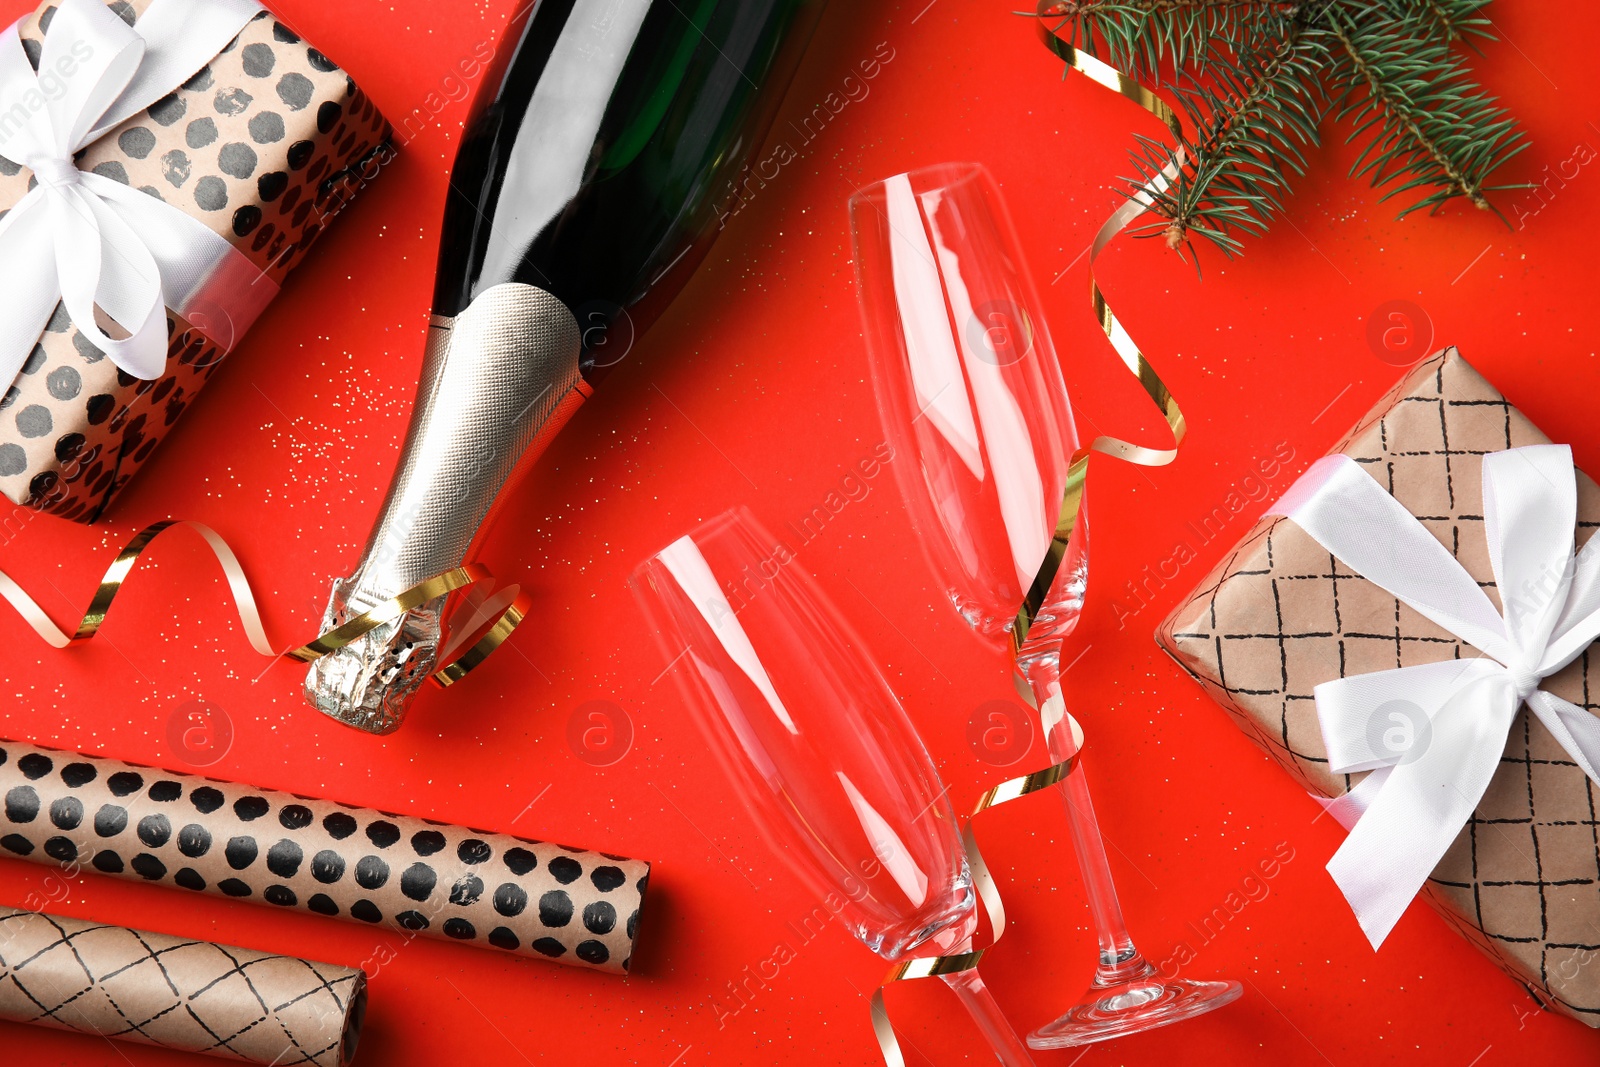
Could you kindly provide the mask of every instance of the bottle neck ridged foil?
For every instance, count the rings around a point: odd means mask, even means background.
[[[358,565],[349,577],[335,582],[323,627],[331,629],[427,579],[466,563],[502,492],[572,410],[580,393],[580,328],[565,303],[536,286],[507,282],[484,291],[455,319],[435,316],[430,325],[423,375],[397,470]],[[370,732],[387,733],[398,727],[417,688],[435,669],[446,632],[443,596],[413,609],[312,664],[305,683],[306,698],[323,713]]]

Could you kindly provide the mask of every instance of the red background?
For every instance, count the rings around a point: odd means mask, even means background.
[[[699,740],[624,584],[635,563],[702,519],[743,501],[777,528],[808,515],[881,440],[860,338],[844,203],[853,187],[894,172],[953,158],[985,161],[1007,191],[1085,429],[1161,441],[1161,426],[1100,335],[1087,303],[1084,246],[1110,208],[1133,131],[1160,132],[1137,108],[1059,69],[1006,0],[915,0],[908,4],[834,4],[778,120],[808,112],[883,41],[895,56],[850,106],[733,220],[688,289],[565,431],[513,499],[482,557],[499,574],[532,586],[538,606],[506,651],[449,693],[427,692],[400,734],[375,740],[315,714],[299,698],[300,671],[250,654],[210,556],[186,533],[158,544],[92,645],[56,653],[0,611],[6,690],[0,734],[184,769],[167,729],[197,699],[225,712],[235,737],[207,774],[646,857],[657,863],[633,976],[625,980],[109,879],[81,878],[55,911],[357,965],[377,965],[361,1063],[404,1065],[585,1056],[590,1063],[875,1063],[866,999],[885,967],[837,925],[802,946],[789,927],[815,906],[757,836]],[[1204,250],[1205,280],[1154,243],[1123,240],[1102,260],[1105,289],[1183,403],[1192,436],[1175,466],[1148,472],[1097,459],[1093,581],[1068,686],[1090,739],[1088,766],[1133,932],[1154,959],[1194,946],[1186,975],[1240,978],[1243,1000],[1205,1019],[1086,1050],[1038,1054],[1041,1065],[1187,1062],[1500,1064],[1595,1057],[1600,1035],[1547,1013],[1418,903],[1375,956],[1322,868],[1342,835],[1154,646],[1151,631],[1260,512],[1255,503],[1139,608],[1124,590],[1280,447],[1294,451],[1273,493],[1329,446],[1402,372],[1368,346],[1368,318],[1385,301],[1408,300],[1542,428],[1599,471],[1592,305],[1600,171],[1589,165],[1512,230],[1467,206],[1406,220],[1345,174],[1353,154],[1339,137],[1312,157],[1285,220],[1232,264]],[[452,70],[503,25],[510,3],[277,0],[283,19],[342,63],[397,122],[411,112],[416,137],[347,212],[101,526],[16,516],[0,559],[62,621],[76,618],[117,547],[146,523],[172,515],[210,522],[232,541],[257,583],[276,642],[312,635],[331,579],[352,563],[389,479],[418,373],[446,175],[466,103]],[[886,470],[799,554],[869,642],[964,808],[986,784],[1044,760],[1039,744],[1008,772],[979,760],[966,738],[976,708],[1012,696],[1004,665],[943,606]],[[995,995],[1024,1033],[1052,1017],[1086,985],[1094,952],[1073,858],[1055,802],[1037,797],[986,815],[980,832],[1015,926],[984,963]],[[1472,65],[1525,123],[1533,145],[1504,177],[1529,180],[1600,140],[1591,75],[1599,13],[1590,5],[1504,0],[1489,7],[1504,38]],[[924,983],[889,994],[912,1063],[992,1062],[946,990]],[[203,1062],[184,1055],[0,1023],[13,1062],[153,1065]],[[595,699],[621,705],[635,736],[621,761],[597,768],[566,740],[574,711]],[[1209,941],[1196,928],[1281,841],[1295,859]],[[738,1011],[726,988],[783,943],[797,955]],[[19,905],[45,888],[47,868],[0,860],[0,904]],[[1499,195],[1514,224],[1530,193]],[[0,0],[0,16],[21,16],[26,0]]]

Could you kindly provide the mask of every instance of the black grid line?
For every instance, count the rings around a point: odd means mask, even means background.
[[[1270,517],[1257,525],[1160,629],[1157,637],[1173,657],[1308,790],[1330,796],[1346,792],[1361,776],[1337,776],[1328,769],[1311,690],[1323,680],[1403,666],[1482,655],[1339,563],[1293,523]],[[1535,718],[1521,711],[1488,792],[1428,883],[1429,902],[1541,1002],[1600,1027],[1600,793]],[[1448,350],[1412,371],[1335,449],[1358,461],[1445,545],[1500,608],[1485,545],[1481,490],[1482,456],[1549,440],[1453,351]],[[1593,648],[1540,687],[1591,712],[1600,713],[1589,681]],[[1579,473],[1579,544],[1600,527],[1600,488]]]

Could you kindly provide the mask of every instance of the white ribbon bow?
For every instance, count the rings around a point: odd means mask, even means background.
[[[1342,678],[1316,686],[1314,695],[1331,768],[1335,773],[1373,772],[1330,809],[1351,832],[1327,866],[1375,948],[1381,944],[1479,803],[1499,764],[1516,712],[1525,703],[1590,779],[1600,783],[1600,718],[1539,688],[1541,681],[1573,662],[1600,633],[1600,537],[1592,538],[1574,558],[1576,491],[1570,448],[1544,444],[1489,454],[1483,460],[1483,525],[1503,614],[1443,545],[1349,456],[1328,456],[1314,464],[1269,513],[1288,517],[1350,568],[1484,654],[1481,658],[1451,660]]]
[[[169,93],[213,59],[262,8],[253,0],[155,0],[131,29],[99,0],[62,0],[46,32],[37,72],[29,61],[16,24],[0,34],[0,155],[31,170],[38,183],[0,221],[0,289],[6,300],[0,319],[0,391],[16,377],[57,305],[63,302],[77,329],[121,369],[143,380],[158,377],[165,366],[167,341],[164,307],[170,307],[226,350],[275,294],[278,287],[225,239],[184,211],[104,175],[78,171],[73,158],[81,149]],[[96,321],[95,306],[129,334],[121,339],[109,338]]]

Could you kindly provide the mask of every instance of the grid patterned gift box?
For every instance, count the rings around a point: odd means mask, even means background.
[[[1481,654],[1344,566],[1289,519],[1264,517],[1158,629],[1157,641],[1302,786],[1322,796],[1340,796],[1364,776],[1331,773],[1316,716],[1313,688],[1333,678]],[[1544,1005],[1600,1028],[1600,822],[1596,789],[1538,720],[1520,710],[1498,770],[1477,810],[1431,875],[1423,895],[1445,917]],[[1415,368],[1332,450],[1351,456],[1436,536],[1500,607],[1483,531],[1481,469],[1484,454],[1549,440],[1451,347]],[[1600,711],[1600,655],[1594,646],[1541,687],[1593,713]],[[1600,525],[1600,488],[1578,471],[1579,545]]]

